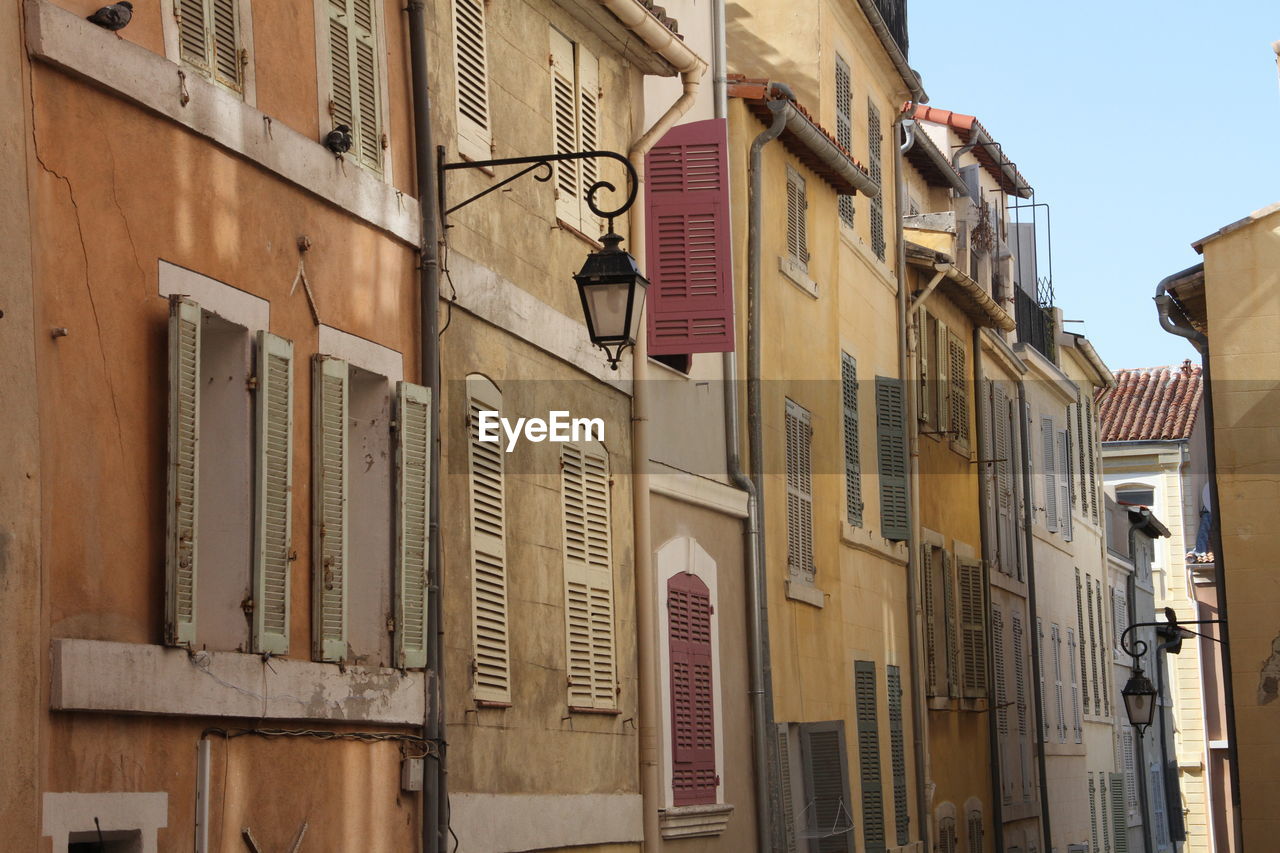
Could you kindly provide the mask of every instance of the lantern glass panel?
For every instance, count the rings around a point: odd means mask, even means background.
[[[592,332],[597,339],[603,341],[624,341],[629,331],[627,324],[627,311],[630,298],[631,282],[615,282],[604,284],[591,284],[583,287],[583,297],[586,303]]]

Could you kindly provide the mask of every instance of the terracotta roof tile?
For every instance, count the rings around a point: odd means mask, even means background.
[[[1202,396],[1201,368],[1187,360],[1181,366],[1128,369],[1115,371],[1116,383],[1114,388],[1100,390],[1096,396],[1101,436],[1104,442],[1118,441],[1175,440],[1189,438],[1195,426]]]
[[[992,136],[976,117],[921,104],[916,104],[913,119],[951,126],[966,143],[972,142],[978,133],[991,142],[976,146],[973,150],[973,154],[987,171],[1001,186],[1006,193],[1028,198],[1031,194],[1031,187],[1018,170],[1015,163],[1007,158]]]

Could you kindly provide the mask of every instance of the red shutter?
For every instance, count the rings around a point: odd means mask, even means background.
[[[716,803],[717,778],[715,760],[711,630],[711,606],[708,587],[696,575],[679,573],[668,582],[668,601],[672,722],[674,806]]]
[[[726,120],[713,119],[676,126],[646,155],[645,204],[646,210],[648,293],[648,343],[651,356],[734,351],[732,265],[730,238]]]

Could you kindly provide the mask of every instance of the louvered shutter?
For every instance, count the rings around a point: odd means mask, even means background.
[[[682,573],[672,577],[668,583],[670,678],[672,702],[673,780],[674,805],[685,805],[715,803],[718,780],[715,763],[714,703],[712,669],[711,606],[709,591],[704,582],[695,575]]]
[[[429,527],[429,492],[432,457],[431,432],[431,392],[428,388],[400,381],[397,385],[398,423],[396,458],[397,540],[395,626],[395,649],[397,666],[404,668],[426,667],[428,638],[427,631]]]
[[[1098,772],[1100,822],[1102,831],[1103,847],[1103,853],[1111,853],[1111,828],[1110,805],[1108,794],[1108,774],[1104,772]]]
[[[846,519],[850,525],[861,527],[863,522],[863,506],[861,478],[858,411],[858,385],[855,359],[846,353],[841,353],[841,367],[844,453],[845,461]]]
[[[1128,827],[1126,801],[1126,778],[1124,774],[1112,773],[1110,777],[1111,813],[1111,819],[1115,841],[1114,848],[1115,853],[1128,853],[1129,849],[1128,838]]]
[[[922,580],[925,623],[926,667],[926,686],[929,695],[943,695],[939,682],[939,675],[937,641],[937,596],[935,573],[940,570],[940,565],[935,565],[934,554],[935,549],[927,543],[922,545],[920,576]]]
[[[778,759],[780,794],[782,804],[781,815],[784,846],[784,853],[798,853],[795,813],[796,798],[794,794],[795,782],[792,775],[791,764],[792,760],[791,727],[788,723],[778,723],[775,727]]]
[[[1169,825],[1166,813],[1167,796],[1163,778],[1158,765],[1153,764],[1150,768],[1148,774],[1150,797],[1153,807],[1152,822],[1157,849],[1166,848],[1169,844]]]
[[[806,269],[809,256],[807,245],[807,196],[804,178],[792,167],[787,165],[787,243],[788,253],[794,261]]]
[[[1005,656],[1004,619],[1000,607],[993,603],[991,610],[992,642],[994,669],[995,708],[999,749],[999,764],[1003,802],[1010,803],[1012,798],[1012,775],[1006,759],[1006,746],[1010,734],[1006,670],[1008,662]]]
[[[1052,624],[1051,629],[1051,636],[1052,656],[1054,673],[1055,703],[1057,725],[1058,743],[1066,743],[1066,733],[1064,699],[1063,687],[1061,673],[1061,663],[1062,643],[1060,629],[1057,624]]]
[[[198,519],[202,312],[199,304],[180,296],[171,296],[169,304],[168,343],[168,444],[165,600],[165,643],[191,646],[196,642],[197,548]]]
[[[614,653],[613,594],[610,530],[609,470],[607,454],[599,445],[565,444],[561,452],[565,545],[565,567],[568,661],[568,702],[571,708],[614,709],[618,703]]]
[[[1099,523],[1100,518],[1096,477],[1097,473],[1097,461],[1095,441],[1095,412],[1092,397],[1086,396],[1085,401],[1085,408],[1087,443],[1087,454],[1086,458],[1088,481],[1090,516],[1095,524]],[[1082,480],[1081,488],[1085,488]]]
[[[896,839],[897,845],[901,846],[909,844],[910,816],[909,812],[905,754],[905,744],[902,713],[902,692],[900,667],[893,665],[886,665],[886,689],[888,702],[891,763]]]
[[[488,159],[491,155],[492,135],[489,96],[489,72],[487,60],[487,39],[484,0],[454,0],[453,13],[453,28],[457,93],[457,116],[460,153],[475,160]]]
[[[1091,681],[1094,685],[1093,700],[1094,714],[1102,714],[1101,700],[1103,687],[1099,680],[1098,661],[1098,650],[1099,646],[1094,605],[1094,585],[1091,576],[1086,573],[1085,580],[1088,627],[1089,660]]]
[[[313,544],[313,657],[323,661],[343,661],[347,654],[347,563],[348,485],[347,470],[348,448],[349,368],[345,361],[325,355],[316,355],[313,374],[312,460]]]
[[[553,28],[550,32],[551,50],[551,87],[553,150],[556,154],[572,153],[578,150],[578,110],[574,43]],[[579,223],[580,204],[585,190],[582,183],[580,159],[555,162],[556,215],[559,219],[577,227]]]
[[[1024,627],[1021,613],[1014,608],[1010,614],[1012,632],[1014,663],[1015,697],[1018,720],[1018,729],[1019,775],[1022,781],[1024,800],[1029,799],[1031,777],[1028,766],[1027,739],[1029,732],[1029,712],[1027,699],[1026,668],[1027,659],[1025,654]],[[1040,690],[1041,706],[1043,709],[1043,667],[1040,666]],[[1041,654],[1040,661],[1043,661],[1043,632],[1040,630],[1041,638],[1038,648]]]
[[[257,382],[255,420],[255,533],[253,575],[253,652],[288,653],[290,630],[290,581],[293,399],[292,386],[293,342],[260,330],[257,334]]]
[[[933,408],[933,398],[930,368],[930,353],[933,339],[931,335],[932,319],[923,306],[916,309],[916,321],[917,349],[919,364],[918,420],[927,424],[931,423],[931,412]]]
[[[985,615],[986,607],[985,587],[981,562],[963,558],[957,560],[960,586],[962,673],[962,696],[973,698],[987,696],[987,652]]]
[[[1093,772],[1088,772],[1088,791],[1090,815],[1090,825],[1092,848],[1093,853],[1100,853],[1100,849],[1098,826],[1097,804],[1096,799],[1096,786]]]
[[[1076,656],[1077,652],[1075,631],[1071,628],[1067,627],[1069,666],[1071,685],[1071,702],[1073,722],[1074,743],[1082,743],[1082,727],[1081,710],[1076,665]]]
[[[1123,783],[1126,799],[1127,808],[1136,811],[1138,807],[1137,768],[1136,763],[1134,733],[1131,728],[1126,727],[1122,729],[1121,740]]]
[[[576,50],[578,122],[578,150],[587,151],[600,149],[599,106],[600,88],[598,59],[579,43]],[[586,194],[599,179],[599,161],[594,159],[580,160],[581,188],[578,217],[579,229],[590,234],[603,233],[603,222],[592,214],[586,202]]]
[[[953,440],[967,445],[969,438],[969,421],[967,387],[968,383],[966,354],[963,343],[959,337],[953,333],[948,333],[948,394],[949,430]]]
[[[1088,654],[1085,636],[1085,624],[1080,571],[1077,566],[1075,574],[1077,616],[1077,630],[1080,640],[1079,658],[1080,662],[1080,676],[1083,707],[1087,710],[1090,700],[1087,659]]]
[[[876,399],[877,447],[882,534],[887,539],[900,541],[908,538],[909,510],[907,495],[907,478],[904,402],[902,380],[878,376],[875,381]]]
[[[1110,690],[1111,679],[1107,673],[1108,665],[1107,660],[1110,656],[1107,652],[1107,646],[1105,608],[1102,583],[1101,579],[1096,579],[1095,584],[1095,599],[1098,616],[1098,627],[1097,648],[1098,666],[1102,677],[1099,682],[1101,686],[1102,702],[1101,714],[1111,717]]]
[[[209,30],[207,18],[207,5],[210,0],[174,0],[174,11],[179,37],[179,53],[183,61],[206,72],[210,71],[210,55]]]
[[[1062,533],[1064,540],[1071,541],[1073,532],[1072,527],[1072,502],[1070,490],[1070,477],[1071,473],[1068,438],[1066,431],[1056,432],[1058,473],[1056,478],[1057,498],[1056,504],[1059,518],[1058,528]]]
[[[1015,567],[1018,562],[1015,517],[1015,502],[1013,472],[1013,445],[1010,434],[1011,418],[1010,402],[1002,382],[996,381],[992,387],[993,410],[993,427],[996,501],[998,561],[1004,574],[1014,576],[1016,572]]]
[[[353,140],[351,154],[362,164],[379,172],[382,166],[382,126],[379,84],[381,68],[378,59],[375,0],[327,0],[331,91],[330,110],[334,125],[345,124],[351,127]]]
[[[1122,652],[1121,640],[1128,626],[1128,616],[1127,597],[1124,589],[1120,587],[1112,587],[1113,618],[1113,630],[1114,646],[1117,652]]]
[[[1047,529],[1051,532],[1057,532],[1059,519],[1058,504],[1057,473],[1058,468],[1056,463],[1054,422],[1052,418],[1042,417],[1040,421],[1041,427],[1041,439],[1045,508],[1045,521]]]
[[[811,438],[812,430],[810,412],[787,399],[785,416],[786,438],[787,527],[788,535],[788,567],[790,575],[811,582],[814,578],[813,545],[813,512]]]
[[[505,503],[504,454],[500,442],[480,442],[479,417],[482,411],[502,411],[502,398],[497,388],[483,377],[467,377],[468,398],[470,521],[472,578],[472,608],[475,699],[510,703],[510,649],[505,537]]]
[[[800,724],[802,763],[805,775],[807,834],[816,841],[809,848],[816,853],[855,853],[847,770],[847,756],[843,720]]]
[[[959,639],[956,621],[956,598],[951,555],[945,551],[941,551],[942,563],[943,613],[943,626],[945,642],[947,691],[949,696],[958,697],[962,694],[958,668],[958,647]]]
[[[939,827],[939,836],[938,847],[939,853],[958,853],[957,848],[958,843],[956,831],[955,819],[951,817],[940,818],[938,825]]]
[[[649,354],[660,355],[733,351],[735,344],[726,119],[713,119],[676,126],[646,154],[645,209],[648,243],[647,269],[650,280],[647,298]]]
[[[969,810],[967,817],[967,829],[969,849],[970,853],[982,853],[984,833],[982,812],[978,810]]]
[[[867,853],[883,853],[886,847],[878,724],[875,666],[873,661],[855,661],[855,706],[858,734],[859,762],[864,844]]]
[[[852,97],[851,72],[848,64],[843,57],[836,55],[834,87],[835,91],[836,139],[839,146],[852,156]],[[841,195],[838,200],[838,211],[841,222],[848,227],[854,227],[854,197],[849,195]]]
[[[1046,700],[1046,682],[1047,678],[1044,652],[1046,640],[1043,628],[1043,620],[1037,616],[1037,660],[1039,696],[1043,726],[1041,736],[1042,742],[1049,742],[1049,721],[1048,706]]]
[[[243,64],[241,58],[238,0],[174,0],[174,13],[177,24],[180,58],[220,84],[237,92],[243,92]]]
[[[869,177],[878,186],[883,186],[881,151],[882,141],[880,113],[869,98],[867,108],[868,152]],[[881,192],[871,199],[870,229],[872,249],[876,256],[883,262],[886,257],[886,249],[884,225],[884,200],[885,192]]]

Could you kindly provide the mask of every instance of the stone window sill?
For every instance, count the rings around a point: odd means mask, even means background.
[[[822,609],[825,605],[825,593],[810,581],[805,581],[793,578],[786,581],[786,597],[791,600],[798,601]]]
[[[814,299],[818,299],[818,285],[807,274],[806,268],[793,258],[785,257],[779,257],[779,269],[791,282],[808,295]]]
[[[724,831],[735,807],[728,804],[706,804],[698,805],[672,807],[661,810],[659,814],[661,836],[665,839],[716,836]]]
[[[843,519],[841,531],[841,538],[843,543],[858,550],[865,551],[879,556],[901,565],[906,565],[908,558],[908,548],[905,542],[901,542],[889,540],[865,528],[853,526]]]

